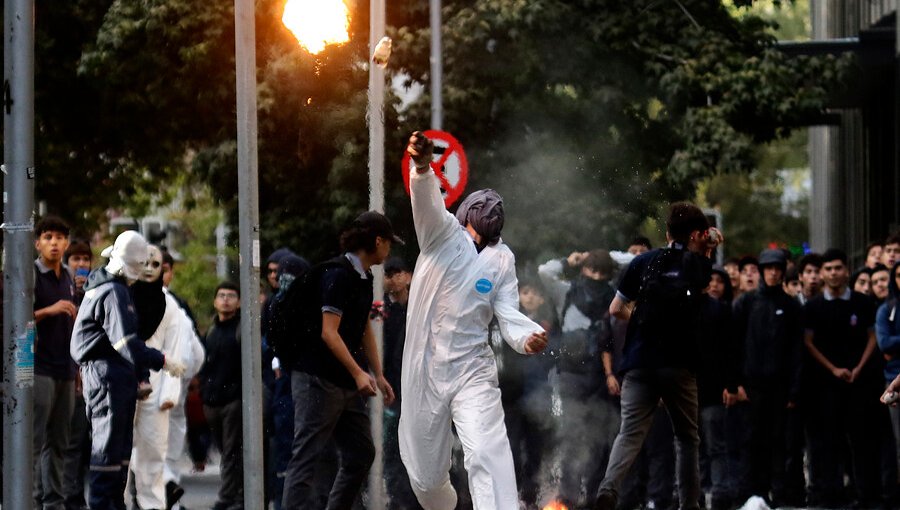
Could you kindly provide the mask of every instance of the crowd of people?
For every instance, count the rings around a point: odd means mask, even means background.
[[[759,255],[730,259],[722,266],[710,266],[696,324],[680,322],[678,314],[686,314],[671,297],[649,298],[654,262],[663,259],[644,237],[635,239],[624,253],[598,249],[548,261],[540,266],[534,279],[525,274],[519,290],[524,311],[552,326],[549,351],[531,365],[505,362],[503,349],[498,350],[509,440],[518,447],[517,464],[522,499],[529,508],[554,494],[568,508],[737,508],[756,495],[773,507],[862,508],[896,508],[900,430],[897,409],[878,402],[888,383],[898,380],[889,390],[900,390],[896,312],[900,274],[900,232],[868,247],[864,266],[851,272],[847,255],[836,249],[796,256],[786,249],[764,249]],[[696,432],[700,486],[691,487],[691,430]],[[559,480],[533,467],[555,457]],[[552,421],[550,392],[557,392],[561,409]],[[692,389],[680,368],[696,376],[696,390]],[[684,408],[695,398],[696,412]],[[631,394],[622,393],[628,378]]]
[[[502,198],[491,189],[472,193],[454,216],[446,211],[429,163],[433,154],[427,138],[413,134],[409,150],[417,167],[411,183],[414,218],[421,253],[415,267],[389,253],[401,241],[384,214],[364,212],[340,235],[342,255],[315,266],[285,247],[266,260],[262,320],[265,501],[276,509],[360,508],[377,438],[383,441],[385,485],[389,509],[486,509],[541,508],[552,499],[569,509],[736,508],[755,495],[773,507],[892,508],[899,506],[900,410],[879,403],[900,390],[900,330],[895,313],[900,290],[900,232],[868,247],[864,266],[852,272],[845,252],[835,249],[799,255],[775,247],[714,266],[711,257],[722,236],[694,205],[673,204],[667,223],[668,246],[654,250],[649,239],[638,237],[623,251],[595,249],[549,260],[518,281],[512,253],[500,239],[503,220]],[[211,326],[201,336],[189,306],[169,289],[176,261],[164,247],[150,245],[136,232],[124,232],[101,255],[108,260],[95,269],[89,243],[70,239],[66,222],[48,215],[35,228],[34,506],[51,510],[110,509],[173,509],[182,496],[180,460],[187,446],[195,471],[205,470],[211,444],[219,451],[222,481],[213,510],[243,509],[240,287],[223,281],[211,296],[215,313]],[[384,437],[372,438],[366,398],[384,398]],[[372,267],[384,264],[384,296],[373,296]],[[383,358],[378,356],[372,321],[383,323]]]

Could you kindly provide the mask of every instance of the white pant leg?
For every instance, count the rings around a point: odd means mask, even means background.
[[[145,401],[138,402],[135,423],[132,456],[130,466],[133,472],[138,504],[142,509],[158,509],[165,508],[166,503],[165,494],[165,485],[163,479],[164,461],[168,445],[169,416],[167,411],[159,411],[155,399],[151,398]]]
[[[463,446],[474,510],[518,510],[519,506],[513,459],[506,430],[500,392],[497,382],[495,365],[480,368],[477,374],[467,380],[451,402],[453,421]]]
[[[184,446],[186,441],[187,425],[185,410],[185,403],[187,391],[190,381],[188,380],[182,380],[182,389],[179,400],[174,407],[169,412],[169,421],[168,444],[165,460],[164,472],[163,477],[164,483],[171,481],[180,484],[181,478],[180,468],[178,464],[184,452]]]
[[[426,395],[428,384],[423,382],[421,386],[416,387],[414,392],[411,388],[404,389],[402,405],[399,427],[399,444],[401,457],[409,476],[411,486],[421,506],[426,510],[453,510],[457,503],[457,494],[451,484],[449,475],[453,440],[449,407],[433,396]]]

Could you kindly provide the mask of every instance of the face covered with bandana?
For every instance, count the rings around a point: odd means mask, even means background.
[[[484,189],[472,193],[462,202],[456,213],[456,217],[462,226],[474,231],[477,235],[473,236],[477,251],[481,252],[486,246],[495,244],[500,241],[500,236],[504,223],[503,199],[494,189]]]
[[[162,267],[163,259],[161,250],[156,245],[148,245],[148,258],[143,272],[141,277],[141,281],[148,282],[155,282],[161,278],[162,272]]]

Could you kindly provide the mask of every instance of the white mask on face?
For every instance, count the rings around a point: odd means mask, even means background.
[[[110,258],[106,267],[110,274],[124,276],[129,280],[136,280],[140,278],[147,260],[147,243],[141,235],[134,231],[126,231],[118,236],[114,245],[108,247],[102,251],[101,256]]]
[[[160,279],[162,270],[162,252],[156,245],[148,245],[148,258],[141,277],[141,280],[147,282],[155,282]]]

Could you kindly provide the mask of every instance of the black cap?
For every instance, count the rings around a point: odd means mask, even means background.
[[[761,252],[758,260],[758,264],[760,267],[773,265],[778,266],[783,268],[786,267],[787,261],[786,257],[783,251],[779,249],[766,249]]]
[[[367,211],[358,216],[353,222],[353,226],[361,228],[373,233],[378,236],[391,241],[400,245],[405,245],[404,241],[394,233],[390,220],[384,215],[375,211]]]
[[[743,271],[744,267],[748,265],[753,265],[758,267],[759,263],[758,259],[750,255],[746,255],[742,257],[738,260],[739,271]]]

